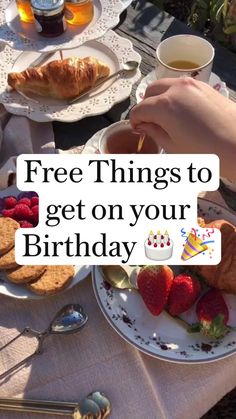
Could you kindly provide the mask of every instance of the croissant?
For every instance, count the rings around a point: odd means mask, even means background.
[[[224,220],[217,220],[205,225],[205,227],[213,227],[219,229],[221,233],[222,258],[220,263],[215,266],[197,266],[197,272],[203,276],[207,283],[211,286],[219,289],[226,292],[236,294],[236,227]]]
[[[72,57],[67,59],[52,61],[45,65],[34,68],[29,68],[19,73],[8,73],[8,83],[13,89],[21,91],[23,93],[32,93],[37,95],[50,97],[58,99],[71,99],[79,95],[94,86],[98,80],[109,75],[110,71],[108,66],[94,57],[88,57],[81,59],[76,57]]]

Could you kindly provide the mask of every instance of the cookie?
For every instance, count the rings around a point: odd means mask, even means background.
[[[21,284],[25,284],[35,280],[46,271],[47,266],[40,266],[24,265],[16,268],[17,269],[12,269],[7,271],[6,274],[8,280],[14,283]]]
[[[10,218],[0,217],[0,255],[2,255],[7,252],[12,248],[13,248],[15,240],[15,234],[16,230],[21,226],[16,221]]]
[[[65,288],[71,281],[74,275],[74,266],[48,266],[43,274],[35,281],[29,284],[28,283],[28,288],[33,292],[40,295],[51,295],[56,293]]]
[[[4,254],[0,256],[0,270],[5,269],[10,269],[15,268],[19,266],[16,262],[15,259],[15,247],[13,247],[13,248]]]

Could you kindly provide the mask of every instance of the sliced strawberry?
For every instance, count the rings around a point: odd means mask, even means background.
[[[212,338],[218,339],[224,337],[225,335],[230,329],[227,325],[229,317],[229,313],[228,308],[223,297],[221,293],[218,289],[211,289],[205,294],[201,297],[197,304],[196,311],[199,322],[198,326],[201,333]],[[196,332],[196,325],[193,326]]]
[[[139,291],[145,304],[150,312],[155,316],[158,316],[163,310],[167,302],[173,279],[173,271],[167,266],[144,266],[139,273],[137,281]]]
[[[185,274],[181,274],[174,278],[168,301],[168,309],[169,313],[173,316],[177,316],[191,308],[199,296],[200,295],[201,287],[199,281],[193,277],[189,275]]]

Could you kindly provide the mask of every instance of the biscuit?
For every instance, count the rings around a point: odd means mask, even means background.
[[[15,269],[8,270],[6,273],[7,279],[11,282],[19,284],[25,284],[35,280],[46,271],[47,266],[34,266],[30,265],[26,266],[27,265],[23,265],[21,266],[20,266]]]
[[[7,252],[12,248],[13,248],[15,240],[15,233],[16,231],[20,226],[16,221],[10,218],[0,217],[0,255],[1,255]]]
[[[15,268],[19,266],[16,262],[15,259],[15,247],[13,247],[13,248],[4,254],[0,256],[0,270],[5,269],[10,269]]]
[[[65,288],[71,281],[75,274],[73,266],[48,266],[45,272],[35,281],[29,284],[28,283],[28,288],[33,292],[40,295],[51,295],[56,293]]]

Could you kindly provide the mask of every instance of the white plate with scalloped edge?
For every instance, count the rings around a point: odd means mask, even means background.
[[[200,334],[189,334],[186,329],[173,318],[164,312],[157,317],[152,316],[145,306],[139,293],[135,290],[120,290],[112,288],[106,283],[98,267],[93,267],[92,275],[93,277],[93,287],[97,301],[106,319],[113,329],[127,342],[139,350],[158,359],[171,362],[189,364],[207,363],[216,361],[236,353],[236,295],[223,294],[230,312],[229,320],[229,324],[235,328],[220,340],[214,340],[204,337]],[[219,205],[205,199],[199,199],[198,215],[210,219],[224,219],[236,225],[236,214]],[[183,317],[190,323],[194,323],[196,319],[195,311],[193,307]]]
[[[109,81],[92,93],[73,105],[68,105],[65,101],[31,95],[32,100],[29,100],[18,93],[14,91],[9,92],[7,89],[7,74],[14,71],[18,72],[27,68],[40,54],[36,52],[31,51],[20,53],[7,47],[0,54],[0,101],[10,113],[18,115],[26,116],[30,119],[40,122],[55,121],[71,122],[80,120],[86,117],[103,114],[110,110],[114,105],[126,99],[130,96],[133,85],[140,79],[141,75],[140,70],[135,71],[128,74],[123,73],[120,77]],[[93,56],[101,60],[110,67],[110,73],[117,72],[126,61],[134,60],[140,63],[141,59],[140,55],[134,51],[132,43],[128,40],[119,36],[114,31],[108,31],[105,36],[95,41],[90,41],[80,47],[63,51],[64,58],[72,56],[80,57]],[[51,57],[49,61],[53,59],[58,59],[58,52],[55,52],[55,56]]]

